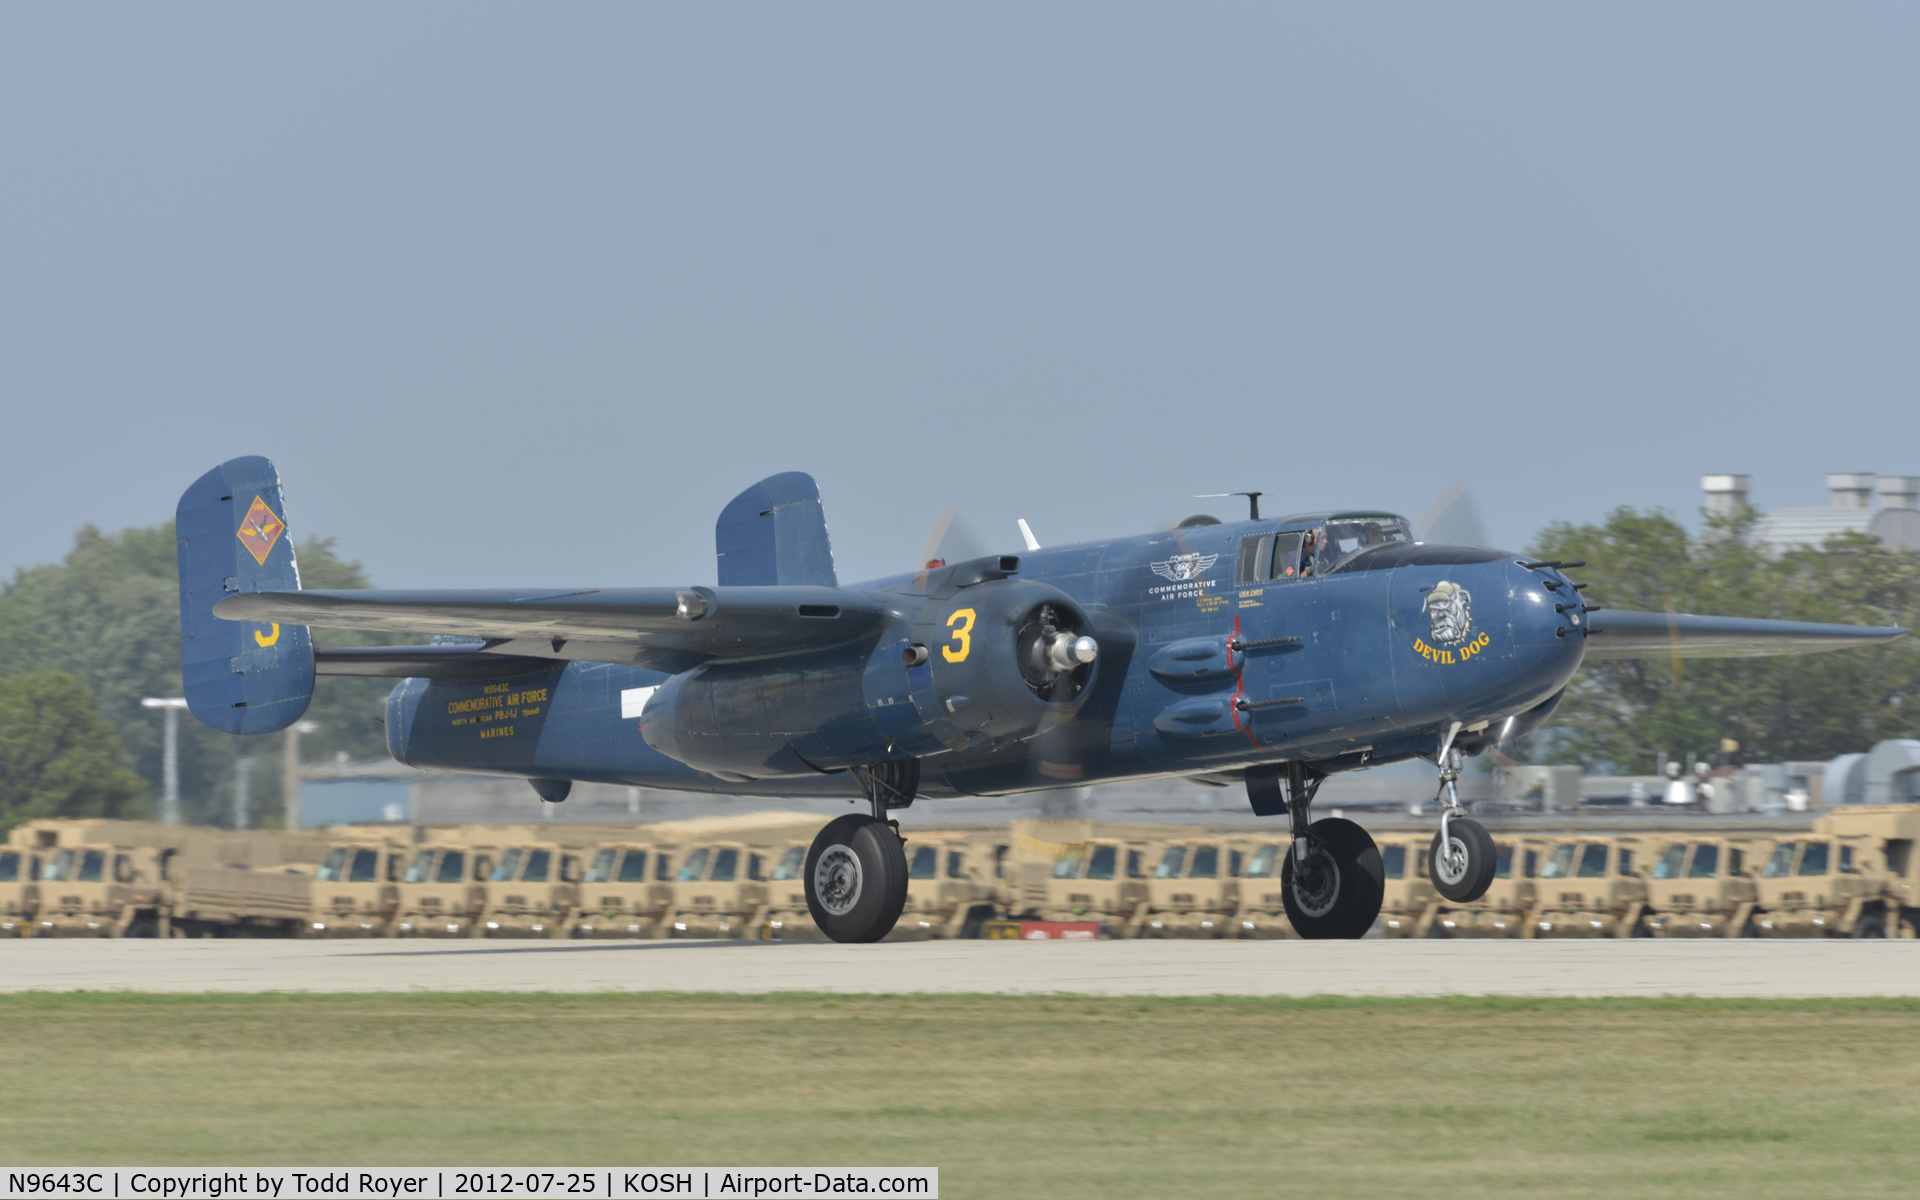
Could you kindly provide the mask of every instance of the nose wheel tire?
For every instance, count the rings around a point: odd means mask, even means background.
[[[845,943],[876,942],[891,931],[903,910],[907,894],[908,870],[901,837],[889,823],[868,816],[850,814],[830,822],[813,841],[806,860],[803,877],[808,908],[817,926],[830,940]]]
[[[1470,903],[1482,897],[1493,883],[1497,866],[1497,850],[1489,833],[1477,821],[1463,817],[1448,819],[1445,846],[1440,833],[1435,834],[1428,854],[1428,875],[1435,889],[1447,900],[1457,903]]]
[[[1341,818],[1329,818],[1314,822],[1308,829],[1308,850],[1304,860],[1290,847],[1282,869],[1282,897],[1291,926],[1304,939],[1359,939],[1370,930],[1380,910],[1384,889],[1384,872],[1381,857],[1371,837],[1359,825]]]

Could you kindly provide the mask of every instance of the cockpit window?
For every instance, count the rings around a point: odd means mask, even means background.
[[[1329,521],[1323,528],[1322,536],[1317,539],[1315,572],[1323,575],[1333,570],[1344,560],[1361,551],[1379,546],[1413,541],[1411,531],[1404,519],[1393,517]]]
[[[1284,532],[1276,535],[1270,561],[1270,578],[1277,580],[1290,580],[1300,575],[1302,532]]]

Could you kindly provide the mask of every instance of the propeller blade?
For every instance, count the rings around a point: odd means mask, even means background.
[[[1452,545],[1487,547],[1491,541],[1467,480],[1462,479],[1455,482],[1433,502],[1415,525],[1414,532],[1416,540]]]

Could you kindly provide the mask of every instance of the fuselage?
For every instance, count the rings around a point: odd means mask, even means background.
[[[922,796],[1002,794],[1130,778],[1231,772],[1252,764],[1305,759],[1330,772],[1431,753],[1456,722],[1467,740],[1512,717],[1544,716],[1580,664],[1585,640],[1577,594],[1556,570],[1501,552],[1411,543],[1402,521],[1387,514],[1314,514],[1295,518],[1187,526],[1161,534],[1049,548],[995,561],[998,571],[908,575],[850,585],[888,610],[879,633],[807,656],[696,668],[678,675],[602,662],[566,662],[508,678],[461,681],[404,680],[389,697],[387,730],[393,757],[416,766],[690,790],[789,796],[859,794],[845,767],[904,755],[920,759]],[[1082,694],[1033,720],[1010,715],[979,657],[991,654],[988,598],[1017,585],[1070,600],[1101,647]],[[926,664],[905,661],[918,646]]]

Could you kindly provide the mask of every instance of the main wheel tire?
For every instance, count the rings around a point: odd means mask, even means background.
[[[1431,842],[1428,858],[1428,874],[1433,885],[1442,896],[1455,903],[1470,903],[1482,897],[1493,883],[1497,866],[1497,850],[1490,835],[1479,822],[1466,818],[1448,820],[1448,841],[1455,854],[1450,856],[1444,854],[1440,833],[1436,832]]]
[[[908,868],[901,839],[891,825],[868,816],[848,814],[829,823],[813,841],[806,860],[804,877],[806,901],[816,925],[829,939],[843,943],[876,942],[892,930],[905,906],[908,884]]]
[[[1384,891],[1384,870],[1379,852],[1371,837],[1358,825],[1342,818],[1328,818],[1313,823],[1308,829],[1310,848],[1303,867],[1290,847],[1282,869],[1282,895],[1289,920],[1300,937],[1313,940],[1362,938],[1371,928],[1380,910]]]

